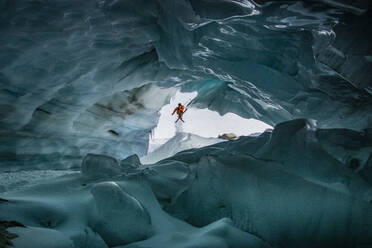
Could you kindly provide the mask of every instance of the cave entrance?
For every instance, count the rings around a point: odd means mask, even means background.
[[[157,126],[152,131],[150,135],[149,144],[147,153],[150,153],[158,148],[180,132],[194,134],[206,138],[215,138],[225,133],[233,133],[239,136],[257,135],[272,127],[269,125],[259,120],[251,118],[249,119],[243,118],[233,113],[228,113],[222,116],[217,112],[206,109],[200,109],[189,106],[188,109],[183,118],[185,122],[181,122],[175,123],[176,115],[170,115],[179,102],[186,105],[197,96],[197,92],[185,93],[179,91],[170,99],[170,103],[162,107],[160,111],[159,110],[160,116]]]

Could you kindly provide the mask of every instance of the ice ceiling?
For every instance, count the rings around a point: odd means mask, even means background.
[[[317,119],[321,127],[343,127],[359,130],[372,126],[371,72],[372,67],[371,38],[367,28],[371,20],[368,1],[302,1],[228,1],[190,0],[135,1],[115,0],[83,1],[1,0],[0,5],[0,100],[1,156],[7,169],[12,168],[16,159],[18,164],[32,164],[34,160],[52,160],[56,167],[61,166],[60,160],[80,161],[82,155],[88,152],[96,152],[123,157],[132,153],[143,154],[146,150],[148,131],[156,125],[159,110],[179,87],[184,91],[199,91],[193,106],[217,111],[222,114],[232,112],[246,118],[255,118],[272,125],[283,121],[301,117]]]

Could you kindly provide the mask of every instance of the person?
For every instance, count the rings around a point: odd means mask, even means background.
[[[175,112],[176,114],[177,112],[178,118],[176,121],[176,123],[179,119],[180,120],[184,122],[182,118],[185,108],[180,102],[177,107],[174,110],[172,114],[173,116]]]

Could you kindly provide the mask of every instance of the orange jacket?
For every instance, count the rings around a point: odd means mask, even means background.
[[[176,107],[173,112],[172,115],[177,111],[177,114],[183,113],[185,107],[182,105],[180,107]]]

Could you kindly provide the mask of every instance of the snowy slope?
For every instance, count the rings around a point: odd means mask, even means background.
[[[159,148],[153,151],[145,156],[141,157],[141,162],[144,164],[151,164],[166,158],[172,156],[178,152],[189,149],[194,148],[199,148],[205,146],[211,145],[216,143],[225,141],[226,140],[215,138],[207,138],[201,137],[195,134],[181,132],[176,134],[173,138],[169,139],[166,143],[162,144]]]

